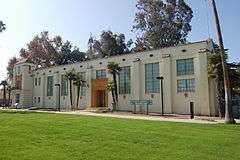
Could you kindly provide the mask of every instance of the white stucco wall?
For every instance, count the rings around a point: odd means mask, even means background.
[[[210,95],[209,93],[213,87],[209,88],[209,84],[207,72],[207,56],[208,52],[200,52],[205,49],[211,49],[211,43],[205,41],[174,47],[169,47],[157,50],[135,53],[88,61],[67,65],[60,66],[34,71],[31,78],[23,77],[25,79],[23,87],[24,94],[28,94],[25,88],[32,89],[32,97],[41,97],[41,103],[34,103],[31,105],[43,108],[56,108],[58,99],[57,91],[57,87],[54,86],[53,96],[49,97],[46,96],[47,78],[49,76],[54,76],[54,84],[60,83],[59,78],[67,71],[73,68],[78,72],[86,72],[86,79],[89,86],[85,97],[84,95],[80,101],[80,105],[82,109],[84,108],[91,107],[91,80],[96,78],[96,70],[102,69],[106,69],[108,62],[115,62],[119,63],[120,67],[130,66],[131,78],[131,94],[119,95],[119,110],[131,111],[133,107],[127,103],[131,99],[149,99],[153,100],[153,105],[150,106],[150,112],[154,112],[161,113],[161,99],[160,93],[149,94],[145,93],[145,64],[152,63],[159,63],[159,69],[160,73],[159,76],[164,76],[163,86],[164,96],[163,94],[164,102],[164,107],[165,113],[170,113],[189,114],[189,105],[190,101],[193,101],[195,105],[195,113],[201,115],[209,115],[213,112],[215,112],[214,107],[210,108],[213,102],[210,103],[210,96],[212,99],[215,97]],[[194,62],[194,74],[185,76],[177,76],[176,65],[176,60],[181,59],[186,59],[188,58],[193,58]],[[188,92],[187,95],[183,92],[179,93],[177,91],[177,79],[195,78],[196,85],[195,88],[195,92]],[[69,96],[61,96],[61,108],[70,108]],[[41,77],[41,86],[34,86],[34,78],[38,78]],[[108,104],[111,105],[111,94],[109,94]],[[73,96],[77,96],[75,87]],[[111,75],[107,74],[107,78],[111,78]],[[138,57],[141,61],[135,61]],[[154,55],[151,58],[150,55]],[[144,110],[143,106],[142,110]]]

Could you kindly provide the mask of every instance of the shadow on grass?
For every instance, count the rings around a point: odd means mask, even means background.
[[[0,113],[9,114],[28,114],[31,112],[23,111],[17,111],[5,110],[1,110]]]

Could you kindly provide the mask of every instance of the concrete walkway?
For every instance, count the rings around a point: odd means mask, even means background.
[[[156,115],[151,115],[137,114],[133,114],[130,112],[116,112],[110,113],[112,112],[106,113],[98,113],[83,111],[61,111],[63,112],[51,111],[34,110],[20,109],[0,109],[3,110],[22,111],[34,112],[45,113],[67,114],[72,115],[79,115],[90,116],[109,117],[117,118],[132,119],[144,120],[159,121],[178,122],[194,123],[205,124],[215,124],[224,123],[224,121],[225,120],[214,117],[207,117],[197,116],[193,119],[189,119],[188,117],[190,117],[188,115],[182,116],[184,115],[169,115],[162,117],[164,116]],[[237,120],[237,123],[240,123],[240,120]]]

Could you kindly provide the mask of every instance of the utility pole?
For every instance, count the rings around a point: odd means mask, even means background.
[[[220,50],[221,60],[223,71],[224,82],[225,100],[225,123],[228,124],[232,124],[236,123],[233,117],[232,108],[231,90],[230,85],[229,75],[227,65],[225,61],[225,51],[224,47],[222,34],[221,31],[220,23],[218,14],[215,0],[211,0],[212,2],[213,12],[215,19],[216,26],[218,38]]]

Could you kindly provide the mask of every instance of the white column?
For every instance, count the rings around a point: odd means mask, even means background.
[[[86,72],[86,81],[88,85],[88,88],[86,94],[87,107],[89,107],[90,109],[91,105],[91,98],[92,94],[91,96],[92,90],[92,69],[90,68],[88,68]]]
[[[45,108],[45,104],[46,94],[46,77],[45,73],[43,73],[42,80],[41,96],[41,105],[44,109]]]
[[[54,87],[55,95],[54,101],[55,99],[55,107],[58,108],[59,104],[59,96],[62,96],[60,95],[59,95],[59,91],[60,87],[59,86],[55,86],[55,84],[60,84],[60,81],[59,72],[57,71],[54,76],[54,85],[53,83]]]
[[[164,79],[163,80],[163,101],[164,109],[164,113],[172,113],[172,82],[171,75],[172,71],[171,64],[171,59],[170,54],[169,56],[163,57],[163,60],[161,64],[160,62],[160,77],[161,75]],[[161,93],[161,88],[160,90],[160,95]],[[161,83],[160,84],[161,86]],[[161,100],[162,102],[162,99]],[[160,103],[161,105],[161,102]]]
[[[133,87],[131,87],[134,99],[138,99],[137,100],[141,99],[141,80],[140,65],[141,62],[139,61],[134,61],[133,64],[132,72],[132,76],[131,79],[132,77],[131,86]]]

